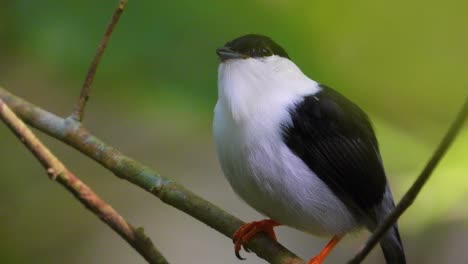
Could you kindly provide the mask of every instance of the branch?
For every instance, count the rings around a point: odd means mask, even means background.
[[[413,202],[431,175],[433,171],[448,149],[461,129],[468,115],[468,98],[467,96],[461,110],[445,135],[442,141],[425,167],[417,179],[398,204],[386,218],[384,222],[380,224],[365,245],[355,257],[348,262],[351,264],[361,263],[368,254],[382,238],[389,228],[393,226],[401,215],[406,211]]]
[[[130,182],[144,189],[168,204],[188,214],[225,235],[229,237],[244,223],[240,220],[195,194],[173,180],[159,175],[152,169],[124,155],[88,132],[81,124],[72,118],[63,119],[15,96],[0,87],[0,96],[26,123],[67,144],[83,153],[111,171],[117,176]],[[257,234],[248,242],[248,247],[260,257],[273,264],[301,264],[305,262],[281,245],[271,240],[265,234]]]
[[[53,155],[50,151],[14,113],[10,109],[0,98],[0,117],[4,122],[12,131],[16,135],[41,163],[49,175],[51,179],[56,180],[60,183],[76,197],[82,204],[96,215],[105,223],[115,231],[146,259],[150,263],[159,263],[164,264],[169,263],[155,247],[152,242],[144,233],[142,228],[136,229],[132,226],[108,204],[95,193],[83,182],[64,166],[57,157]]]
[[[91,89],[92,84],[99,64],[108,42],[121,15],[127,3],[127,0],[119,0],[118,6],[116,8],[97,49],[94,57],[89,68],[84,82],[82,88],[79,100],[76,106],[74,111],[71,116],[75,121],[83,121],[84,109],[88,100]]]

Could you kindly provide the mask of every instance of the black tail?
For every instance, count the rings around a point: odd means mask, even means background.
[[[383,239],[381,240],[380,245],[383,251],[387,264],[406,264],[406,260],[404,251],[402,243],[400,237],[397,225],[395,224],[387,233]]]
[[[406,264],[406,260],[403,245],[400,236],[397,224],[396,222],[387,232],[385,236],[381,239],[380,245],[382,249],[387,264]],[[376,209],[376,214],[378,222],[382,222],[395,206],[394,205],[393,198],[389,187],[387,184],[385,193],[381,203]],[[372,230],[376,227],[374,226],[371,230]]]

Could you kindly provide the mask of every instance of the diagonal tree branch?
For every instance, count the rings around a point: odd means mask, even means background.
[[[119,0],[118,4],[109,23],[96,51],[95,55],[88,69],[88,71],[83,84],[79,100],[71,117],[76,120],[81,122],[83,120],[84,110],[90,94],[92,84],[99,64],[103,54],[107,46],[109,40],[119,19],[127,4],[128,0]]]
[[[361,263],[368,254],[382,238],[389,228],[395,224],[398,219],[409,207],[414,201],[417,196],[422,189],[424,185],[430,177],[435,168],[457,136],[468,116],[468,97],[467,97],[459,113],[431,158],[419,176],[408,191],[406,193],[398,204],[387,217],[383,223],[379,225],[375,232],[374,232],[365,245],[355,257],[348,262],[351,264]]]
[[[66,143],[96,161],[119,177],[133,183],[154,195],[166,203],[188,214],[229,237],[244,223],[242,221],[209,202],[198,196],[173,180],[160,175],[148,167],[124,155],[88,132],[81,124],[72,118],[63,119],[11,94],[0,87],[0,97],[27,123],[53,137]],[[279,244],[271,240],[265,234],[256,234],[247,246],[260,257],[273,264],[304,264],[303,260]]]
[[[135,228],[131,225],[108,204],[95,193],[83,182],[64,166],[57,157],[52,154],[49,150],[15,114],[10,109],[0,98],[0,117],[4,122],[32,153],[40,162],[46,170],[52,180],[56,180],[72,193],[77,199],[104,222],[121,236],[125,240],[150,263],[157,263],[164,264],[168,263],[164,257],[155,247],[150,239],[146,236],[141,228]]]

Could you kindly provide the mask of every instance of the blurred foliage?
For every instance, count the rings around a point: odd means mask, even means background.
[[[118,128],[122,121],[115,117],[129,112],[138,115],[143,120],[160,120],[153,126],[166,128],[173,137],[186,136],[186,140],[208,142],[212,111],[216,98],[217,59],[213,50],[233,38],[248,33],[260,33],[270,36],[284,47],[292,58],[307,75],[338,90],[362,106],[372,116],[380,141],[384,159],[396,197],[400,197],[421,170],[468,93],[468,34],[467,1],[332,1],[283,1],[279,0],[235,1],[130,1],[105,53],[97,75],[88,116],[100,111],[111,116],[108,125]],[[117,0],[91,1],[23,0],[7,1],[0,3],[0,85],[37,103],[49,102],[45,109],[71,109],[89,63]],[[401,225],[405,233],[416,233],[435,223],[452,219],[465,221],[468,215],[468,207],[462,203],[468,199],[468,133],[466,127],[414,205],[402,219]],[[31,180],[9,175],[0,180],[0,219],[2,226],[13,228],[15,220],[27,218],[27,214],[10,215],[1,210],[27,204],[36,198],[35,194],[23,195],[9,205],[1,204]],[[6,156],[15,141],[4,128],[0,128],[0,157]],[[0,166],[0,175],[14,170],[28,153],[19,151],[10,164]],[[11,263],[8,258],[18,260],[21,254],[7,254],[9,243],[0,243],[4,263]],[[0,236],[15,239],[10,232],[0,228]],[[35,184],[46,185],[51,184],[39,178]],[[106,134],[108,138],[122,138],[123,131],[116,136]],[[36,232],[34,226],[28,226],[27,232]],[[39,171],[38,166],[28,171]],[[178,152],[177,148],[164,150]],[[4,218],[10,223],[3,226]],[[38,203],[27,207],[38,207]]]

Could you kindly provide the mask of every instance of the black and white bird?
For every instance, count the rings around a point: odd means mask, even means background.
[[[221,61],[218,70],[218,99],[214,112],[213,132],[218,156],[223,172],[234,190],[249,205],[270,219],[245,224],[233,234],[236,256],[240,257],[239,250],[256,232],[266,232],[271,238],[276,239],[273,226],[286,225],[311,234],[333,236],[331,240],[317,256],[311,259],[308,263],[322,263],[327,255],[345,234],[360,228],[374,229],[395,206],[384,170],[376,137],[368,117],[358,106],[336,91],[309,78],[292,62],[285,50],[266,36],[250,34],[232,40],[216,51]],[[405,255],[396,224],[380,242],[387,263],[396,264],[405,263]]]

